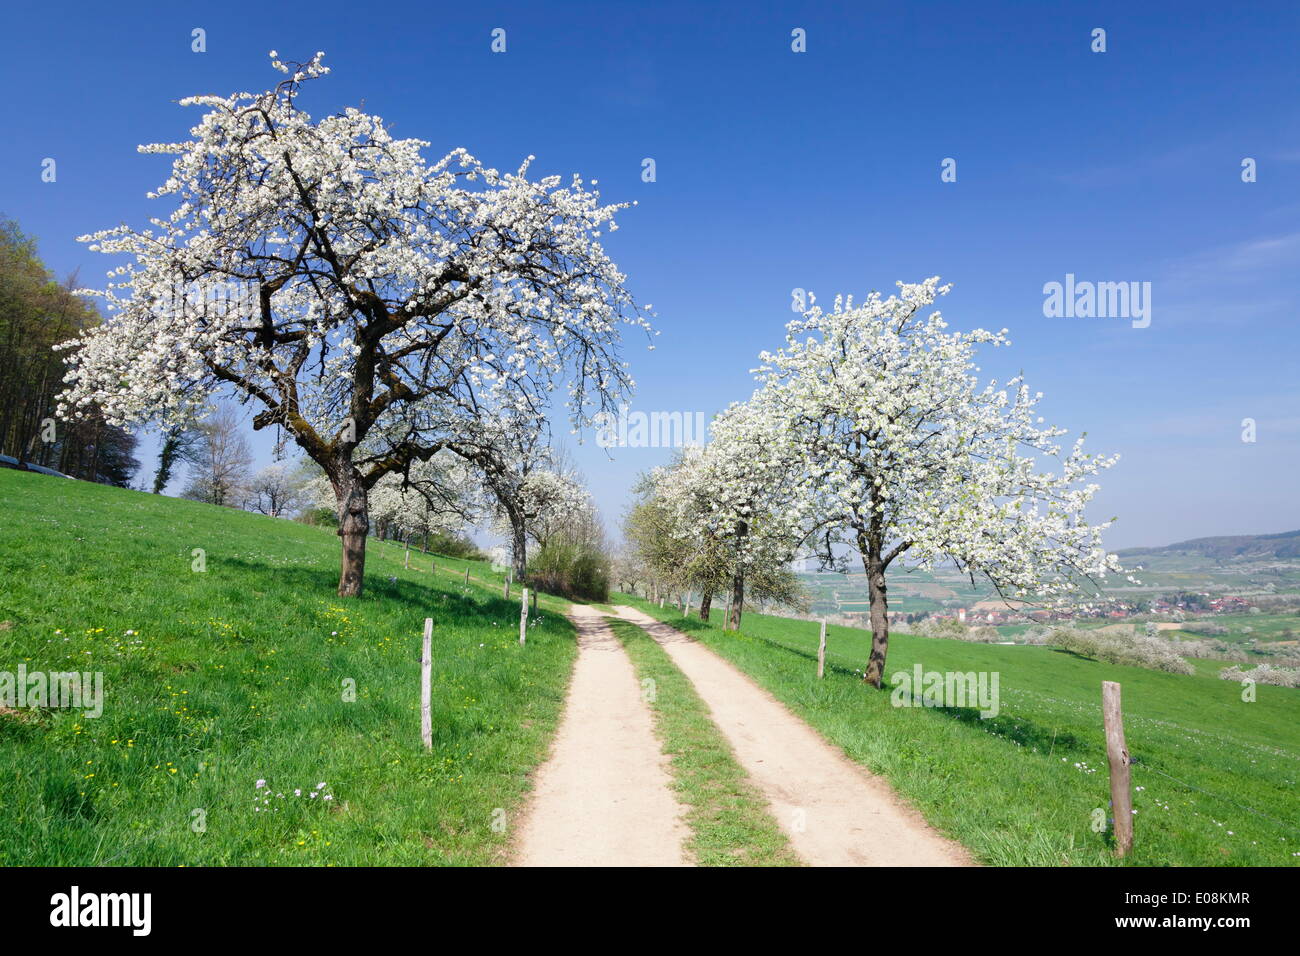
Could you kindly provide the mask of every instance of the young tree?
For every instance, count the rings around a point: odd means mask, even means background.
[[[697,532],[724,544],[730,560],[731,587],[729,629],[739,629],[746,598],[746,586],[761,580],[768,591],[763,596],[798,604],[798,587],[788,568],[808,534],[806,512],[797,496],[798,478],[795,458],[787,452],[782,423],[753,400],[746,403],[735,403],[716,417],[710,426],[711,438],[690,482],[702,497],[704,508],[694,520]]]
[[[249,496],[248,508],[271,517],[280,517],[295,508],[304,500],[303,483],[300,470],[288,462],[276,461],[266,466],[253,475],[246,485]]]
[[[680,536],[680,531],[665,500],[656,493],[654,472],[642,477],[634,489],[637,497],[624,516],[622,527],[629,563],[640,570],[638,577],[645,581],[647,599],[658,600],[654,597],[660,589],[670,589],[678,586],[681,567],[679,558],[690,544]]]
[[[102,292],[113,319],[74,342],[65,415],[99,399],[113,422],[138,421],[157,414],[177,419],[224,388],[259,406],[254,428],[281,426],[329,478],[338,510],[342,552],[339,594],[356,597],[362,591],[369,491],[381,479],[452,446],[479,422],[486,406],[538,412],[559,380],[568,382],[568,409],[575,427],[614,407],[632,383],[619,354],[621,324],[649,329],[599,240],[623,205],[604,205],[579,177],[528,179],[529,161],[512,174],[486,167],[459,148],[431,165],[420,154],[426,142],[394,139],[378,117],[353,109],[314,122],[296,103],[302,84],[327,72],[318,54],[305,64],[288,66],[273,56],[273,65],[289,77],[265,93],[195,96],[181,102],[207,109],[187,142],[142,147],[148,153],[176,155],[171,176],[155,195],[176,198],[174,211],[146,232],[122,227],[85,237],[98,251],[134,257],[115,273],[126,278]]]
[[[201,437],[192,459],[189,484],[183,493],[183,497],[223,506],[239,507],[250,480],[252,457],[247,441],[241,431],[239,418],[232,410],[224,406],[220,406],[197,427]]]
[[[510,566],[516,580],[525,580],[528,564],[528,546],[530,538],[540,546],[547,540],[552,523],[568,510],[583,506],[588,499],[579,478],[562,454],[548,444],[549,432],[545,418],[531,409],[511,409],[487,408],[476,422],[462,429],[460,437],[448,444],[455,453],[476,467],[482,478],[482,511],[493,519],[494,530],[509,541]]]
[[[1099,486],[1081,483],[1118,460],[1084,453],[1081,438],[1066,452],[1056,441],[1066,430],[1042,425],[1037,408],[1042,393],[1031,395],[1021,377],[980,388],[972,355],[976,344],[1008,345],[1005,332],[948,333],[939,311],[922,314],[948,288],[932,278],[916,285],[899,283],[900,293],[885,300],[873,292],[861,306],[838,298],[831,313],[816,306],[789,325],[786,348],[762,355],[755,409],[771,423],[799,478],[792,500],[813,531],[825,562],[835,562],[846,548],[859,553],[869,586],[872,647],[863,680],[879,689],[883,679],[888,643],[886,572],[902,556],[924,568],[945,559],[968,573],[985,575],[1005,597],[1052,598],[1121,569],[1116,558],[1102,548],[1101,533],[1110,523],[1089,525],[1083,512]]]
[[[658,581],[670,588],[701,591],[700,615],[702,620],[708,620],[714,594],[728,586],[732,576],[732,551],[701,521],[710,511],[710,489],[702,483],[704,450],[698,446],[681,451],[668,466],[656,469],[641,478],[635,489],[638,498],[624,519],[624,535],[631,548]]]

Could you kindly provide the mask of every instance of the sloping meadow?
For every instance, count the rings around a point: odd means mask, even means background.
[[[0,469],[0,672],[23,672],[31,689],[52,671],[100,676],[103,693],[98,717],[89,677],[83,707],[52,706],[49,699],[11,700],[0,714],[0,858],[3,865],[476,864],[502,862],[531,769],[541,760],[560,711],[574,649],[570,623],[545,607],[534,615],[526,648],[518,645],[519,603],[502,599],[499,587],[462,582],[466,562],[443,559],[438,574],[430,573],[431,556],[415,553],[407,570],[400,547],[371,541],[365,597],[345,602],[336,597],[339,541],[330,531],[214,506]],[[433,753],[420,743],[419,658],[423,620],[433,617]],[[486,565],[474,565],[474,577],[490,577]]]
[[[1220,661],[1203,676],[1188,676],[1102,662],[1052,647],[988,645],[899,634],[891,635],[884,693],[863,686],[860,671],[870,651],[870,633],[843,627],[829,627],[826,678],[817,680],[818,623],[745,613],[740,634],[720,630],[721,612],[708,625],[622,594],[611,601],[634,605],[694,636],[741,668],[855,760],[885,777],[937,827],[967,846],[982,863],[998,865],[1106,865],[1114,863],[1108,775],[1101,711],[1101,681],[1121,683],[1127,744],[1133,757],[1134,852],[1126,860],[1135,865],[1300,865],[1300,803],[1295,786],[1300,770],[1300,690],[1258,685],[1253,702],[1244,700],[1242,685],[1217,678]],[[997,688],[996,716],[980,717],[981,702],[962,706],[897,706],[913,697],[902,686],[914,682],[918,667],[923,675],[974,674]]]

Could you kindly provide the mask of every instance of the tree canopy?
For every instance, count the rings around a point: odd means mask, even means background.
[[[612,408],[633,384],[620,353],[620,327],[650,328],[599,241],[625,205],[605,205],[580,177],[529,179],[530,156],[513,174],[486,166],[460,148],[428,163],[423,140],[393,138],[380,118],[353,108],[315,121],[296,102],[303,84],[329,73],[319,53],[305,64],[286,64],[272,53],[272,62],[287,78],[265,93],[192,96],[180,102],[206,110],[186,141],[142,146],[141,152],[174,156],[171,175],[152,196],[172,203],[171,213],[145,230],[122,226],[82,237],[97,251],[131,257],[101,294],[111,319],[71,344],[69,385],[61,407],[70,416],[97,404],[113,423],[185,419],[223,390],[255,404],[254,428],[278,425],[327,473],[337,500],[344,554],[339,593],[361,593],[369,491],[382,478],[460,444],[497,413],[525,417],[542,431],[552,392],[564,383],[567,412],[575,425]]]

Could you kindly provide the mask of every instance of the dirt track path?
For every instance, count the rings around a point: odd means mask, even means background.
[[[972,863],[964,848],[940,835],[896,796],[886,783],[843,755],[751,679],[710,650],[671,627],[633,608],[617,607],[620,616],[643,627],[660,644],[690,680],[747,773],[769,800],[775,817],[806,864],[822,866],[958,866]]]
[[[541,766],[517,847],[516,866],[686,866],[682,847],[687,834],[681,807],[670,789],[669,773],[630,659],[598,611],[575,604],[570,615],[578,631],[579,650],[562,719],[548,761]]]

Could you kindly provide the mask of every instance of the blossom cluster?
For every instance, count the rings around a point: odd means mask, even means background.
[[[788,325],[785,347],[761,353],[757,389],[748,401],[733,404],[712,422],[710,443],[653,475],[656,493],[674,515],[674,525],[686,539],[727,541],[744,562],[787,561],[797,553],[818,554],[827,566],[844,565],[849,555],[860,555],[874,595],[884,600],[884,572],[896,558],[927,569],[942,561],[987,578],[1005,595],[1047,602],[1073,597],[1124,569],[1101,541],[1109,522],[1091,523],[1084,514],[1099,487],[1092,479],[1118,459],[1085,451],[1083,437],[1063,446],[1064,429],[1045,425],[1037,407],[1043,395],[1030,392],[1021,375],[1003,383],[979,380],[974,355],[976,346],[1007,347],[1007,331],[950,332],[939,310],[926,311],[950,289],[936,278],[901,284],[897,295],[873,293],[860,303],[840,297],[828,311],[815,304]]]
[[[110,319],[67,344],[69,369],[59,411],[70,418],[96,407],[114,424],[185,420],[200,414],[216,393],[229,388],[261,408],[253,426],[280,425],[336,480],[356,465],[366,486],[466,437],[495,409],[539,419],[552,391],[566,384],[570,416],[579,424],[595,409],[610,409],[633,383],[619,352],[622,326],[649,332],[648,309],[637,306],[600,241],[628,204],[609,204],[580,176],[530,178],[531,156],[512,173],[490,168],[461,148],[427,162],[425,140],[394,138],[381,118],[354,108],[315,120],[297,105],[302,85],[328,73],[319,53],[304,65],[271,56],[285,80],[266,92],[195,96],[180,102],[205,110],[186,141],[141,146],[142,153],[173,156],[171,174],[150,196],[171,203],[171,212],[142,229],[124,225],[82,237],[93,250],[130,259],[112,270],[102,296]],[[386,437],[379,450],[357,462],[348,456],[374,433]],[[214,295],[217,287],[240,289],[237,295]]]

